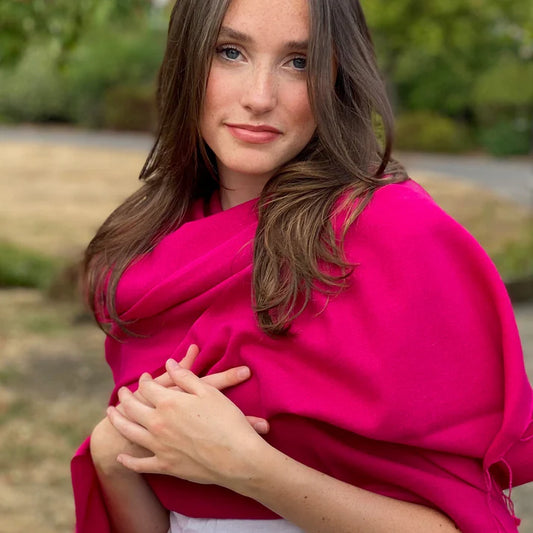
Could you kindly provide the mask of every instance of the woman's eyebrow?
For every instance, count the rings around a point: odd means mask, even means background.
[[[241,42],[245,43],[249,43],[253,41],[253,40],[249,35],[225,26],[222,26],[220,30],[219,37],[234,39]]]
[[[307,50],[308,46],[308,40],[302,40],[300,41],[290,41],[286,44],[286,48],[291,49],[303,50]]]
[[[219,37],[233,39],[240,42],[244,44],[248,44],[253,42],[253,38],[247,34],[226,26],[222,26],[220,30]],[[308,40],[294,41],[294,40],[286,43],[285,46],[288,49],[293,49],[304,50],[308,48]]]

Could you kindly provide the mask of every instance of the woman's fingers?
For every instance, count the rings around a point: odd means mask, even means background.
[[[249,378],[251,374],[249,367],[236,367],[223,372],[206,376],[200,379],[191,372],[181,368],[174,360],[170,359],[167,363],[167,370],[175,382],[183,391],[195,394],[200,395],[203,390],[201,384],[207,384],[219,390],[236,385]],[[269,423],[265,419],[251,416],[245,417],[257,433],[263,435],[268,433],[270,429]]]
[[[246,418],[249,423],[254,429],[258,434],[263,435],[267,434],[269,432],[270,428],[269,424],[267,420],[262,418],[251,416],[246,416]]]
[[[192,366],[194,362],[200,351],[198,346],[194,344],[191,344],[188,349],[185,356],[180,360],[179,365],[189,370]],[[157,383],[164,387],[175,387],[175,384],[167,371],[154,379]]]
[[[205,391],[206,385],[204,382],[193,373],[185,368],[181,367],[175,360],[169,359],[166,364],[166,369],[175,384],[184,391],[188,393],[200,396]]]
[[[154,381],[162,386],[167,387],[173,386],[174,384],[171,378],[168,373],[167,371],[154,379]]]
[[[142,394],[138,387],[133,394],[135,398],[136,398],[145,405],[150,407],[154,407],[153,406]],[[149,373],[145,372],[140,376],[139,380],[139,384],[144,381],[148,380],[152,380],[152,376]],[[171,382],[170,378],[166,373],[163,375],[167,376],[167,379]],[[164,385],[162,384],[162,386],[166,386]]]
[[[251,375],[250,369],[244,365],[239,367],[235,367],[222,372],[209,375],[203,377],[202,381],[219,390],[223,390],[230,387],[237,385],[248,379]]]
[[[126,387],[122,387],[118,392],[118,396],[121,407],[121,414],[143,426],[147,427],[151,420],[154,410],[153,408],[154,404],[148,399],[144,395],[140,389],[137,396]],[[152,380],[145,380],[140,381],[141,384],[145,382],[152,382]]]
[[[113,426],[124,438],[131,442],[149,450],[151,450],[152,440],[151,434],[145,428],[122,415],[115,407],[110,406],[107,410],[107,416]]]
[[[239,367],[235,367],[222,372],[208,375],[201,378],[203,382],[219,390],[223,390],[230,387],[237,385],[248,379],[251,375],[250,369],[244,365]],[[164,387],[169,388],[177,387],[167,371],[163,374],[153,380]]]
[[[250,369],[245,366],[239,366],[217,373],[208,375],[201,378],[203,382],[219,390],[223,390],[230,387],[237,385],[248,379],[251,375]],[[179,367],[190,370],[199,353],[199,347],[193,343],[189,347],[184,357],[179,363]],[[154,379],[155,382],[166,388],[173,388],[177,386],[168,371]],[[143,401],[142,395],[138,393],[140,399]],[[151,378],[148,373],[148,378]]]
[[[194,362],[200,351],[198,346],[192,343],[189,347],[184,358],[179,362],[180,366],[189,370],[190,370]]]
[[[126,454],[118,454],[117,460],[121,465],[128,469],[138,473],[155,474],[163,473],[162,472],[159,466],[159,459],[155,456],[140,458],[134,457],[130,455]]]

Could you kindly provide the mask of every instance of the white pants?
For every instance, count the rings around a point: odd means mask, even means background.
[[[169,533],[305,533],[301,529],[283,519],[265,520],[218,519],[208,519],[190,518],[174,512],[170,512],[170,521],[171,525]]]

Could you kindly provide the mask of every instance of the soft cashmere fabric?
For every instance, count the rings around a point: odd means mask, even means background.
[[[252,244],[257,224],[254,200],[222,212],[216,196],[207,208],[197,201],[187,222],[126,270],[119,285],[117,299],[119,312],[142,337],[124,337],[120,343],[108,336],[105,352],[116,382],[110,403],[115,403],[118,386],[134,387],[141,372],[161,373],[167,357],[181,358],[190,344],[197,343],[201,350],[192,370],[201,376],[246,363],[252,370],[252,379],[225,392],[246,414],[266,417],[272,426],[267,441],[302,463],[369,491],[439,509],[452,518],[463,533],[516,532],[518,521],[502,488],[517,485],[533,480],[533,456],[532,391],[526,375],[518,333],[508,295],[491,261],[471,236],[440,209],[418,185],[411,181],[380,188],[346,236],[345,255],[355,267],[347,288],[330,298],[317,291],[305,312],[294,321],[290,338],[271,339],[258,328],[251,304]],[[164,476],[149,475],[148,480],[165,507],[189,517],[259,519],[278,518],[256,502],[216,486],[199,485]],[[78,532],[108,532],[106,514],[86,441],[72,462]],[[345,213],[331,218],[338,232]]]

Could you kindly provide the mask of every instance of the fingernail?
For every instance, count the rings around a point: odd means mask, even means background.
[[[257,422],[254,426],[255,429],[258,433],[263,434],[267,433],[269,428],[267,423],[263,421],[259,422]]]
[[[237,376],[242,379],[245,379],[250,377],[251,373],[250,369],[247,367],[240,367],[237,372]]]
[[[173,359],[168,359],[167,362],[167,368],[170,369],[175,369],[179,367],[178,363]]]
[[[139,381],[144,381],[149,380],[151,379],[151,375],[149,373],[145,372],[140,376]]]

